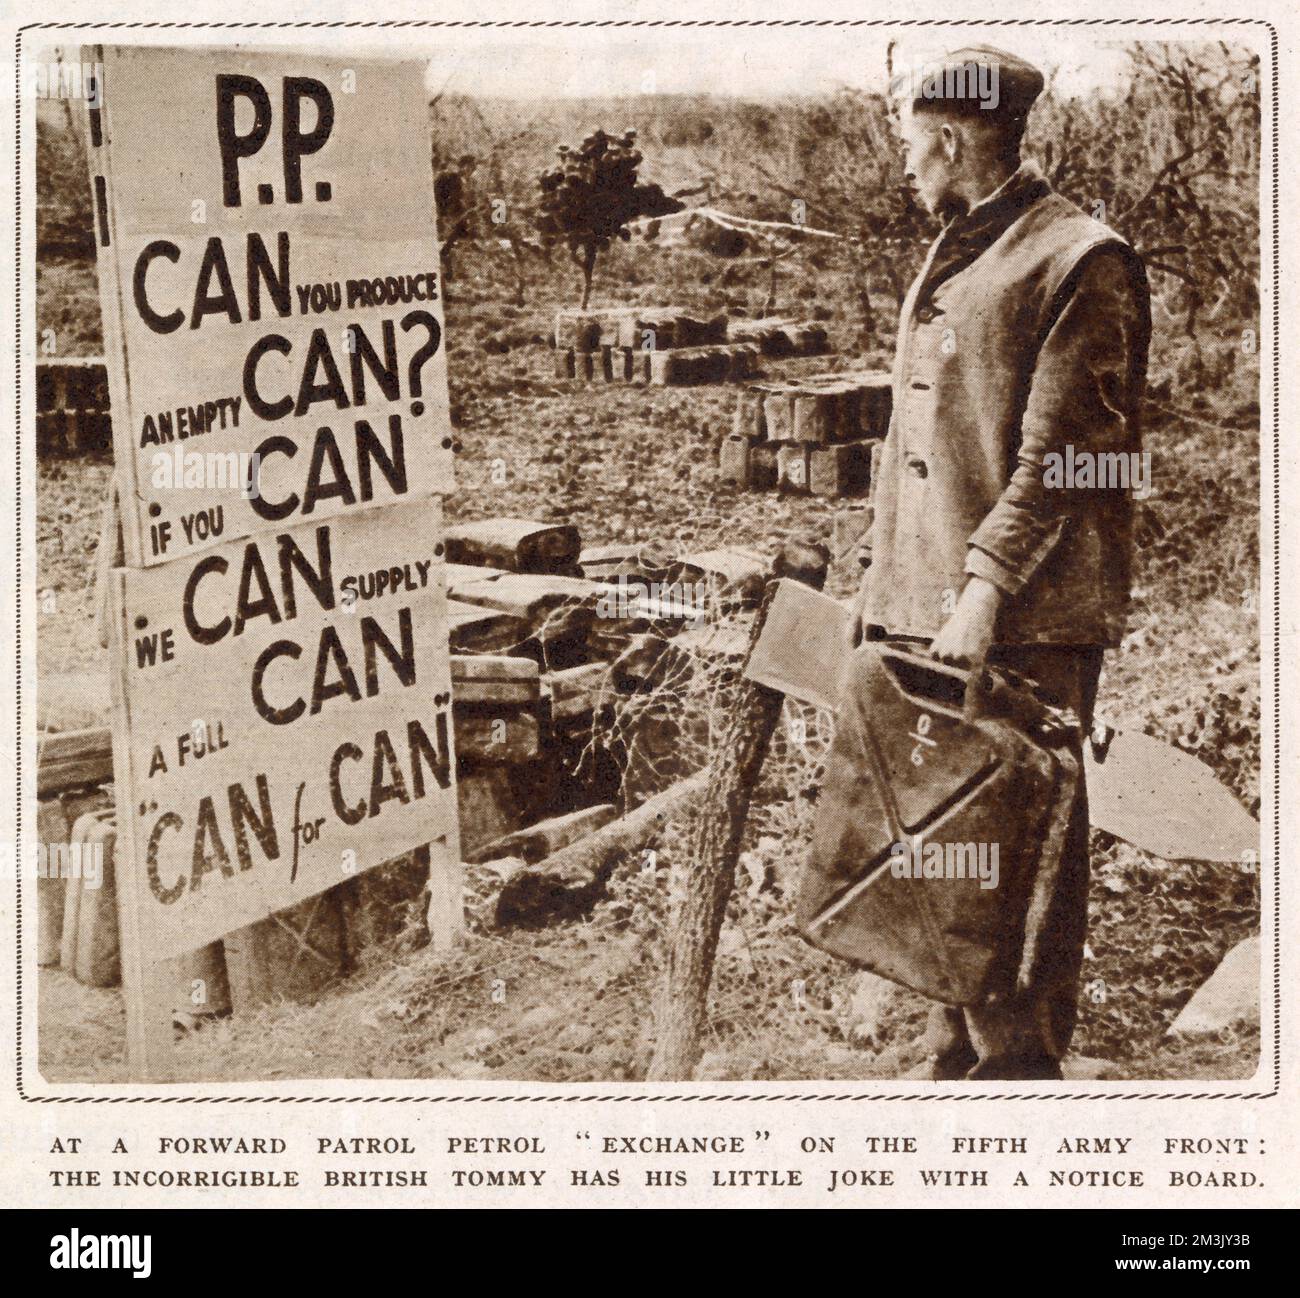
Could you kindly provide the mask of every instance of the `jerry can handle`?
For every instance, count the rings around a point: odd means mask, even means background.
[[[1079,731],[1078,718],[1070,708],[1053,705],[1047,702],[1040,687],[1030,678],[1006,668],[983,665],[969,676],[966,705],[966,719],[996,716],[1009,720],[1025,731],[1039,737],[1060,736]]]
[[[1018,674],[983,664],[970,673],[967,690],[965,716],[971,720],[986,717],[1001,717],[1016,723],[1024,730],[1032,731],[1041,725],[1046,715],[1043,704],[1034,695],[1026,678]]]
[[[879,649],[881,662],[902,694],[917,705],[958,717],[964,715],[970,673],[964,669],[951,666],[925,654],[919,654],[906,649],[890,646]]]

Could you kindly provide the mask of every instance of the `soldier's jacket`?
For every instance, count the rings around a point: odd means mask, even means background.
[[[994,195],[948,226],[933,247],[902,308],[893,379],[893,415],[871,487],[874,519],[864,543],[868,622],[890,634],[933,637],[950,614],[969,574],[980,574],[1006,593],[995,639],[1002,644],[1117,644],[1124,632],[1130,586],[1133,502],[1130,490],[1051,486],[1044,479],[1045,455],[1071,456],[1047,465],[1082,464],[1080,454],[1108,457],[1093,464],[1116,477],[1117,455],[1141,453],[1137,414],[1145,377],[1151,310],[1141,261],[1117,234],[1053,192],[1034,164],[1025,164]]]

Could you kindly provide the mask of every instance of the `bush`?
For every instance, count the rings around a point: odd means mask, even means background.
[[[618,139],[599,129],[588,135],[576,149],[562,144],[557,150],[559,164],[539,177],[541,196],[538,212],[538,230],[547,242],[563,242],[583,275],[582,308],[588,307],[596,257],[610,246],[613,239],[629,240],[629,222],[642,217],[659,217],[682,210],[683,204],[665,195],[659,185],[637,180],[643,155],[635,148],[635,132],[628,130]]]

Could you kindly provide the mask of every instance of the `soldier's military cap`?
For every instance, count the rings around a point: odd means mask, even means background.
[[[959,116],[982,114],[1004,121],[1025,119],[1044,86],[1046,80],[1039,69],[1015,55],[988,45],[974,45],[949,52],[921,66],[908,82],[906,88],[913,111],[943,111]]]

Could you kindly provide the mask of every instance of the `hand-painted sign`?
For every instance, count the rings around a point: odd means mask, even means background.
[[[444,571],[439,502],[420,501],[262,533],[151,569],[118,569],[113,573],[118,665],[115,730],[119,833],[125,839],[128,904],[137,908],[140,946],[156,961],[196,948],[424,844],[456,834]]]
[[[124,547],[128,566],[151,566],[239,537],[339,516],[354,509],[448,492],[453,486],[439,259],[422,66],[280,53],[105,47],[85,55],[103,68],[99,91],[88,103],[88,132],[116,458],[122,478]]]

